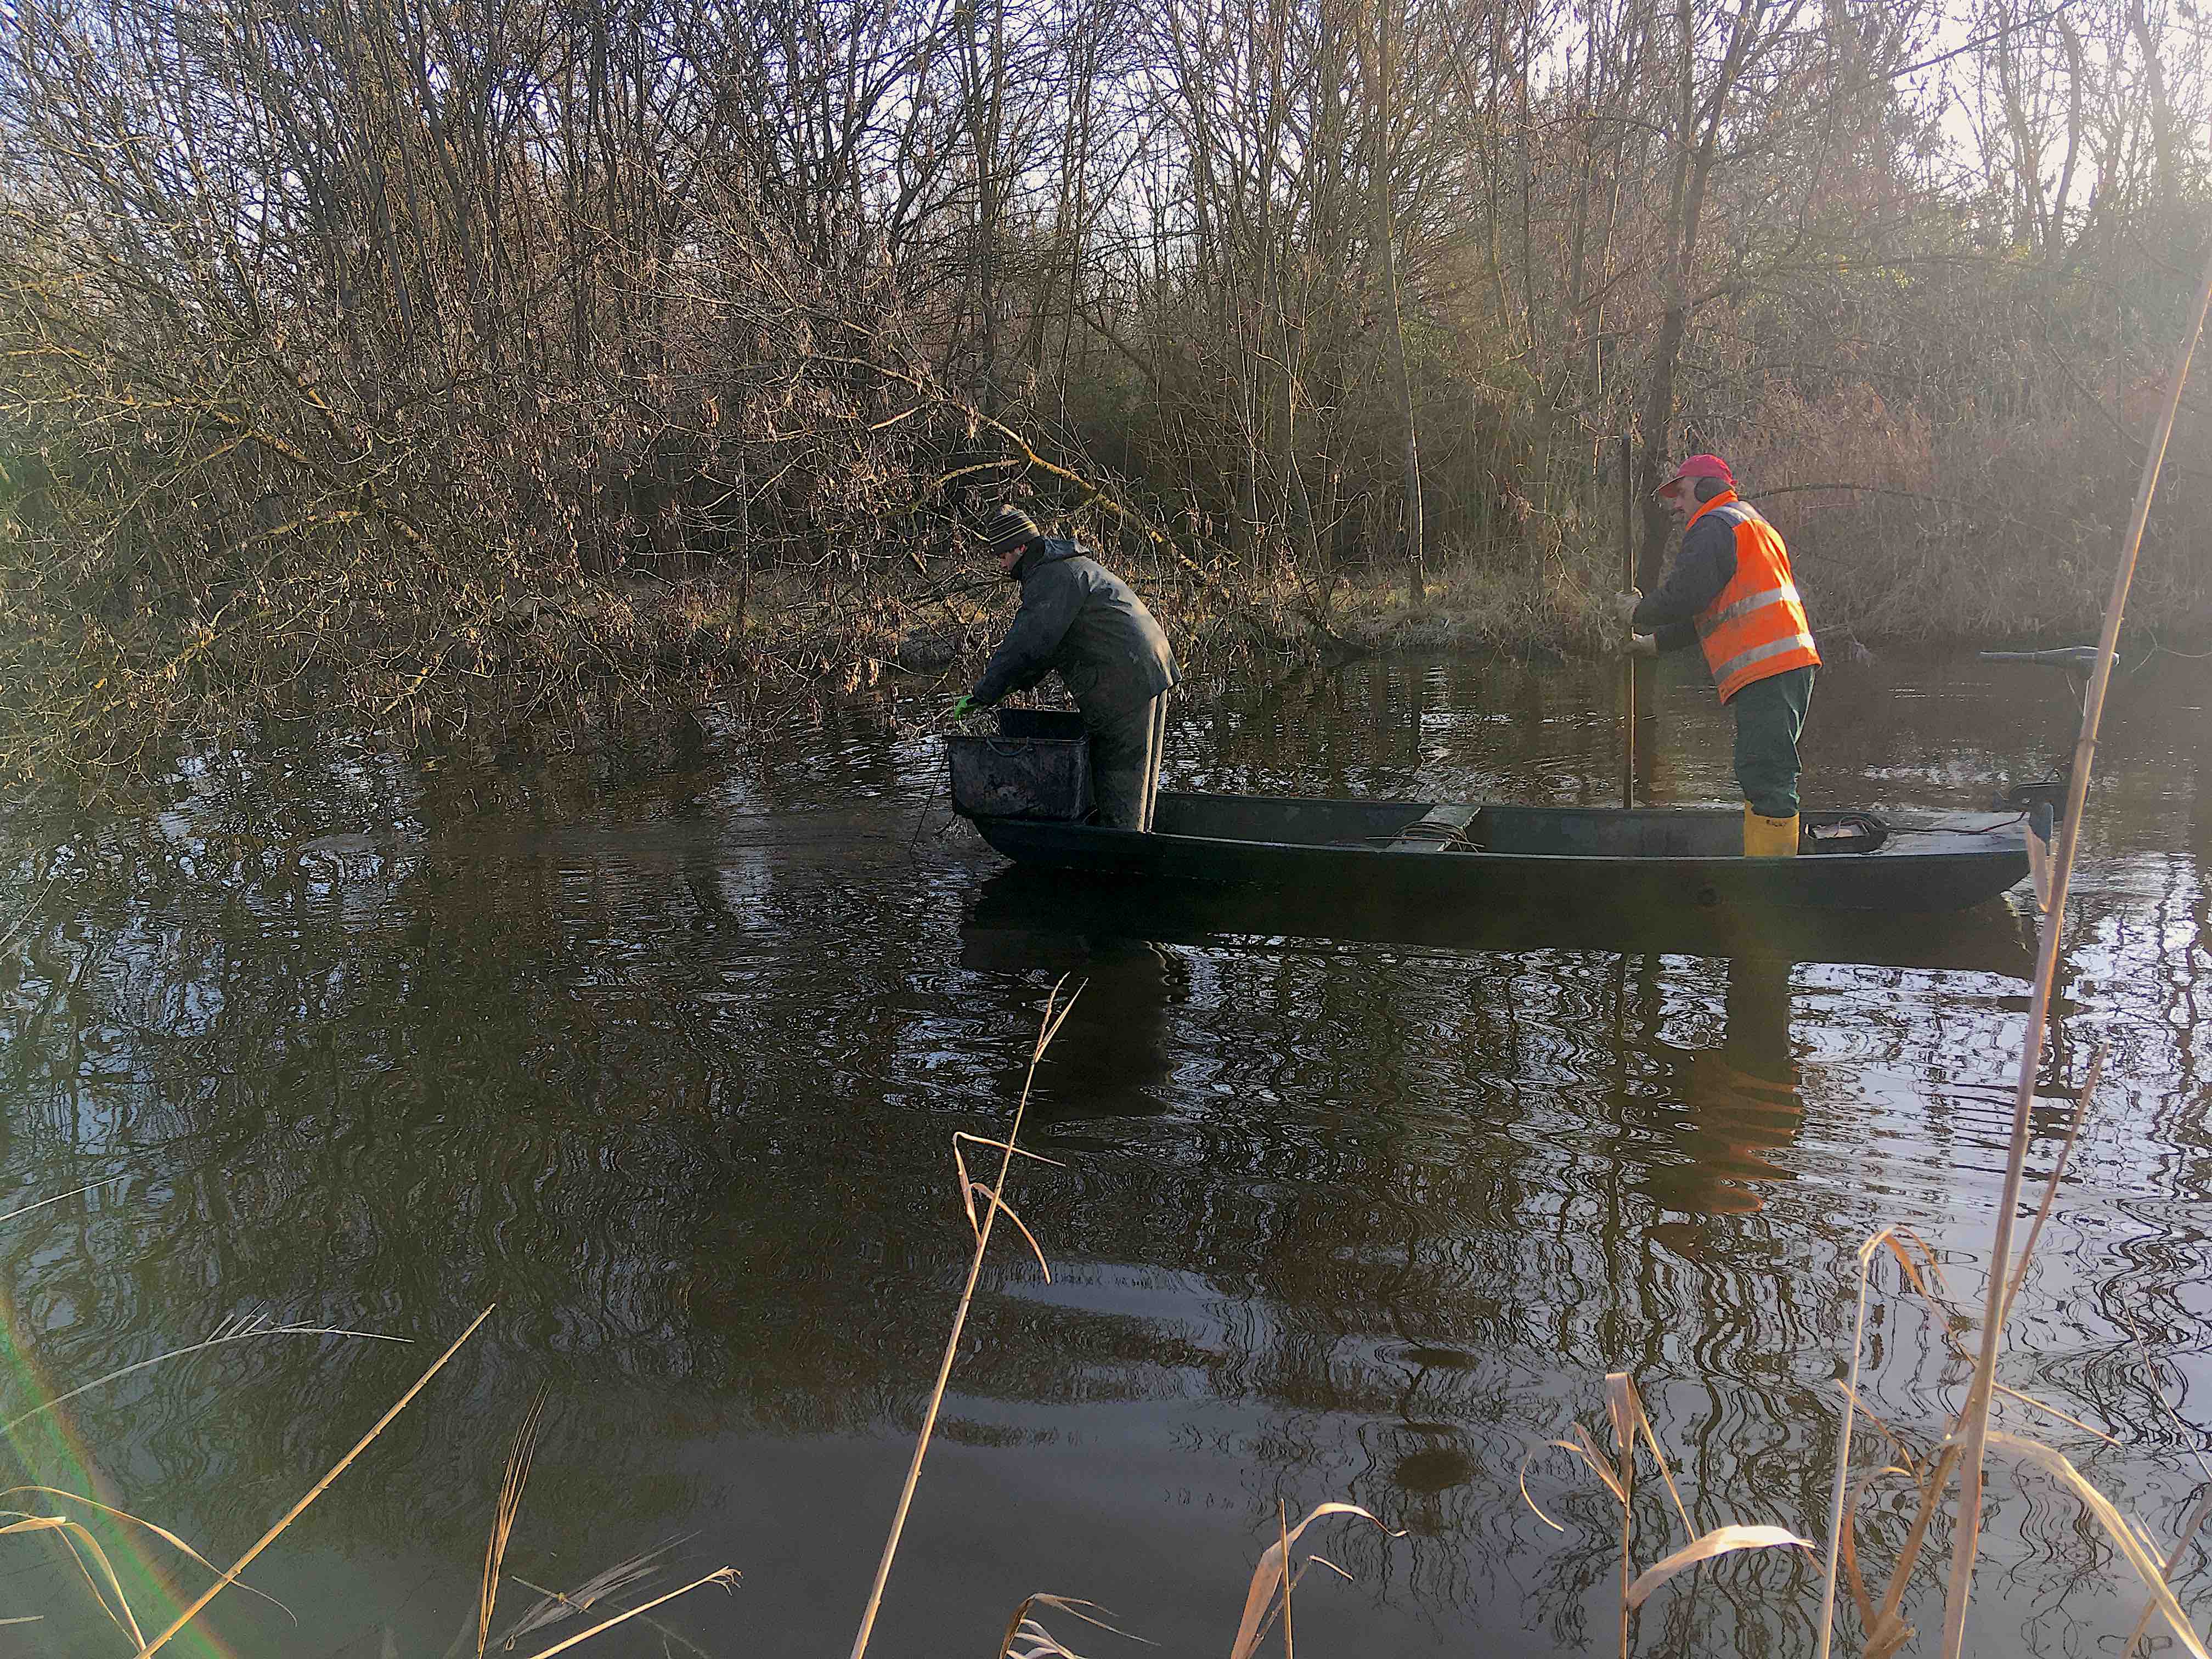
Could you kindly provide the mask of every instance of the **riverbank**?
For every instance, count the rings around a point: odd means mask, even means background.
[[[980,562],[894,593],[843,594],[792,580],[747,583],[727,573],[579,585],[562,595],[526,601],[510,612],[518,645],[548,674],[562,672],[659,700],[712,694],[738,680],[848,694],[895,676],[944,682],[950,693],[967,689],[1012,618],[1017,591]],[[1212,568],[1176,555],[1108,559],[1160,617],[1188,671],[1204,677],[1273,677],[1394,651],[1480,652],[1559,659],[1611,655],[1619,640],[1608,603],[1621,586],[1613,554],[1570,546],[1532,566],[1462,556],[1426,571],[1418,598],[1407,570],[1361,569],[1322,586],[1286,562],[1273,572]],[[1816,631],[1830,656],[1884,650],[2076,643],[2094,635],[2104,593],[2094,582],[2057,573],[2025,594],[2019,585],[1974,580],[1976,566],[1963,559],[1928,565],[1923,579],[1903,589],[1874,592],[1863,573],[1826,571],[1801,560]],[[2212,637],[2212,594],[2170,580],[2140,612],[2158,624],[2133,630],[2137,640],[2195,650]]]
[[[209,594],[119,623],[98,617],[13,615],[0,708],[0,774],[22,795],[128,799],[171,769],[179,751],[235,744],[264,722],[307,718],[410,748],[524,746],[615,715],[655,715],[751,692],[847,696],[896,675],[941,687],[948,698],[968,687],[1012,613],[1014,592],[981,563],[915,556],[906,581],[702,566],[679,574],[628,574],[520,591],[478,581],[415,598],[403,590],[352,603],[322,627],[277,612],[277,594]],[[1620,584],[1617,558],[1566,526],[1533,556],[1523,544],[1510,560],[1466,553],[1431,566],[1417,595],[1407,570],[1363,566],[1321,582],[1288,560],[1206,560],[1155,544],[1105,555],[1160,617],[1191,675],[1261,682],[1395,649],[1560,657],[1601,656],[1614,648],[1607,602]],[[1896,559],[1847,558],[1831,522],[1790,527],[1816,629],[1831,659],[1893,645],[2072,643],[2092,635],[2103,590],[2087,562],[2025,566],[1923,548],[1905,577]],[[2212,634],[2212,592],[2185,571],[2148,568],[2142,639],[2186,650]]]

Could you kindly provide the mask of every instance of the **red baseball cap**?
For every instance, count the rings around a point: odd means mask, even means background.
[[[1691,455],[1680,464],[1671,476],[1656,489],[1655,495],[1664,496],[1686,480],[1708,478],[1722,480],[1732,489],[1735,483],[1730,468],[1719,456],[1709,453]]]

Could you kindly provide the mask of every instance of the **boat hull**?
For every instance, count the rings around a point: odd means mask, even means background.
[[[2028,876],[2026,821],[2017,815],[1969,814],[1893,828],[1870,850],[1808,853],[1795,858],[1750,859],[1717,849],[1740,844],[1740,817],[1705,811],[1467,807],[1464,838],[1421,842],[1409,833],[1452,813],[1428,802],[1346,802],[1162,793],[1154,834],[1038,819],[976,818],[977,830],[994,849],[1022,864],[1103,875],[1285,890],[1304,897],[1418,907],[1445,918],[1456,911],[1564,908],[1642,914],[1681,909],[1754,912],[1784,909],[1905,913],[1959,911],[1995,898]]]

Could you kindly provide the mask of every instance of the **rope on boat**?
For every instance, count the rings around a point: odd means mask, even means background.
[[[1386,847],[1409,842],[1431,842],[1440,848],[1473,851],[1480,849],[1480,844],[1472,838],[1464,826],[1422,819],[1416,821],[1393,833],[1364,837],[1367,842]]]
[[[1960,835],[1987,835],[2008,829],[2022,823],[2029,817],[2029,812],[2026,808],[2013,816],[1989,824],[1970,827],[1941,823],[1929,826],[1947,833]]]

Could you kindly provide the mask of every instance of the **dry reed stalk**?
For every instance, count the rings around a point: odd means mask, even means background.
[[[69,1192],[54,1195],[0,1215],[0,1223],[4,1223],[36,1210],[94,1190],[123,1178],[121,1176],[112,1176]]]
[[[142,1643],[135,1659],[149,1659],[189,1624],[225,1586],[235,1581],[246,1566],[310,1506],[414,1399],[489,1317],[497,1304],[488,1304],[471,1323],[344,1455],[213,1584],[198,1596],[151,1644]]]
[[[1316,1506],[1296,1527],[1288,1528],[1262,1553],[1250,1581],[1231,1659],[1253,1659],[1278,1611],[1286,1612],[1290,1592],[1304,1572],[1304,1566],[1293,1571],[1290,1564],[1290,1548],[1314,1522],[1332,1515],[1351,1515],[1382,1526],[1378,1518],[1356,1504],[1330,1501]],[[1320,1557],[1309,1557],[1309,1564],[1319,1563],[1342,1575],[1342,1569]],[[1385,1529],[1390,1537],[1404,1535]]]
[[[2000,1323],[2007,1322],[2017,1302],[2040,1236],[2052,1208],[2057,1191],[2081,1129],[2086,1122],[2107,1055],[2110,1042],[2101,1040],[2094,1052],[2061,1147],[2045,1184],[2044,1194],[2021,1253],[2020,1260],[2005,1297]]]
[[[2212,1510],[2212,1485],[2207,1486],[2183,1524],[2161,1569],[2165,1578],[2170,1581],[2196,1534]],[[2163,1611],[2155,1593],[2151,1601],[2147,1604],[2129,1638],[2122,1659],[2132,1659],[2153,1620]]]
[[[1080,1659],[1060,1644],[1030,1613],[1033,1607],[1042,1606],[1071,1614],[1099,1629],[1149,1645],[1158,1645],[1148,1639],[1121,1630],[1085,1609],[1096,1608],[1100,1613],[1108,1611],[1091,1601],[1035,1592],[1020,1602],[1011,1619],[996,1659]],[[1031,1644],[1017,1651],[1018,1642],[1026,1642]]]
[[[1283,1589],[1280,1608],[1284,1635],[1285,1659],[1294,1659],[1291,1607],[1291,1592],[1295,1580],[1286,1577]],[[1287,1560],[1290,1550],[1286,1509],[1282,1500],[1278,1498],[1279,1540],[1284,1557]]]
[[[20,1511],[0,1511],[19,1517],[0,1528],[0,1536],[40,1532],[54,1532],[68,1549],[104,1613],[122,1631],[142,1653],[146,1650],[143,1636],[124,1595],[121,1585],[106,1554],[90,1532],[81,1524],[60,1516],[35,1516]],[[95,1578],[85,1559],[87,1552],[100,1569],[100,1578]]]
[[[1297,1583],[1302,1582],[1306,1571],[1315,1565],[1324,1567],[1348,1583],[1356,1583],[1354,1577],[1336,1563],[1318,1555],[1309,1555],[1290,1576],[1286,1583],[1286,1590],[1294,1589]],[[1387,1536],[1394,1538],[1404,1537],[1403,1530],[1386,1533]]]
[[[519,1425],[507,1462],[487,1548],[480,1588],[477,1644],[477,1659],[482,1659],[488,1644],[503,1559],[518,1513],[523,1489],[526,1482],[546,1398],[546,1391],[541,1386]]]
[[[301,1325],[270,1326],[257,1316],[234,1329],[227,1325],[204,1341],[165,1352],[109,1372],[0,1423],[0,1435],[3,1435],[88,1392],[146,1369],[231,1343],[270,1337],[294,1336],[336,1336],[407,1343],[411,1340],[341,1328],[326,1328]]]
[[[2212,1464],[2192,1444],[2190,1453],[2205,1480],[2199,1498],[2181,1526],[2163,1570],[2170,1580],[2197,1532],[2212,1513]],[[2163,1386],[2157,1377],[2155,1364],[2140,1333],[2123,1315],[2118,1321],[2136,1347],[2142,1352],[2161,1406],[2185,1440],[2193,1439],[2195,1431],[2165,1396]],[[2159,1608],[2154,1600],[2146,1607],[2132,1632],[2122,1659],[2131,1659]]]
[[[2135,507],[2119,553],[2075,747],[2061,837],[2051,876],[2051,888],[2021,1057],[2006,1175],[1991,1251],[1989,1297],[1979,1355],[1962,1413],[1961,1489],[1946,1608],[1942,1659],[1960,1659],[1978,1540],[1984,1454],[1996,1364],[2008,1301],[2008,1255],[2021,1191],[2044,1036],[2055,986],[2066,904],[2103,709],[2117,654],[2118,637],[2142,536],[2197,339],[2212,299],[2212,255],[2209,255],[2197,299],[2173,364],[2161,417],[2146,453]]]
[[[1886,1246],[1899,1265],[1907,1284],[1947,1319],[1948,1305],[1929,1289],[1900,1240],[1911,1240],[1923,1252],[1929,1275],[1941,1283],[1940,1268],[1928,1246],[1907,1228],[1887,1228],[1864,1240],[1858,1253],[1860,1275],[1851,1365],[1848,1378],[1838,1385],[1845,1401],[1844,1419],[1839,1430],[1837,1480],[1832,1506],[1817,1650],[1820,1659],[1826,1659],[1833,1633],[1835,1573],[1838,1554],[1850,1577],[1852,1591],[1868,1638],[1865,1659],[1879,1659],[1912,1634],[1895,1615],[1910,1574],[1956,1461],[1956,1444],[1947,1443],[1926,1479],[1897,1432],[1866,1407],[1857,1389],[1866,1301],[1873,1255]],[[1875,1479],[1894,1469],[1913,1480],[1922,1501],[1892,1573],[1881,1609],[1873,1607],[1858,1565],[1853,1534],[1857,1501]],[[1872,1472],[1845,1492],[1851,1431],[1856,1416],[1864,1416],[1893,1446],[1905,1462]]]
[[[531,1659],[545,1659],[579,1644],[594,1636],[643,1614],[708,1583],[719,1583],[733,1591],[738,1576],[734,1569],[726,1565],[688,1583],[576,1633],[532,1656]]]
[[[0,1500],[21,1492],[35,1492],[65,1498],[148,1530],[212,1573],[219,1571],[214,1564],[175,1534],[143,1517],[80,1494],[42,1485],[25,1485],[0,1491]],[[237,1587],[280,1608],[297,1625],[297,1617],[285,1603],[241,1581]]]
[[[1632,1504],[1636,1440],[1632,1430],[1624,1435],[1619,1416],[1613,1418],[1620,1462],[1615,1489],[1621,1509],[1619,1632],[1620,1659],[1628,1659],[1633,1611],[1630,1601],[1635,1569],[1632,1557]],[[1613,1376],[1607,1376],[1609,1414],[1611,1415]]]
[[[1812,1543],[1781,1527],[1733,1524],[1711,1529],[1641,1572],[1627,1591],[1626,1605],[1632,1613],[1667,1581],[1687,1569],[1723,1554],[1752,1549],[1792,1547],[1812,1552]]]
[[[1632,1377],[1626,1373],[1610,1373],[1606,1377],[1607,1414],[1615,1438],[1618,1464],[1612,1464],[1579,1422],[1570,1426],[1573,1438],[1547,1443],[1570,1453],[1594,1472],[1612,1493],[1622,1510],[1620,1648],[1624,1659],[1629,1651],[1632,1615],[1654,1591],[1682,1571],[1720,1555],[1753,1549],[1796,1547],[1814,1552],[1812,1542],[1782,1528],[1728,1523],[1698,1534]],[[1632,1503],[1636,1448],[1639,1439],[1649,1448],[1691,1541],[1639,1574],[1634,1571],[1632,1551]],[[1564,1531],[1537,1507],[1526,1492],[1524,1459],[1522,1492],[1525,1502],[1548,1525]],[[1869,1257],[1877,1241],[1869,1241],[1864,1250]]]
[[[851,1659],[862,1659],[866,1649],[957,1356],[959,1342],[978,1283],[993,1227],[1003,1206],[1003,1191],[1015,1157],[1017,1143],[1038,1064],[1080,993],[1081,987],[1063,1003],[1058,1001],[1064,975],[1049,993],[1012,1125],[1005,1141],[994,1143],[1003,1152],[997,1179],[986,1192],[987,1203],[980,1220],[975,1216],[965,1168],[962,1164],[962,1199],[975,1230],[975,1241],[965,1280],[904,1482],[852,1650]]]
[[[1912,1633],[1896,1616],[1905,1586],[1958,1456],[1960,1424],[1955,1419],[1931,1479],[1923,1481],[1912,1467],[1901,1470],[1914,1480],[1923,1499],[1880,1608],[1871,1608],[1860,1579],[1852,1534],[1858,1496],[1882,1470],[1868,1475],[1849,1496],[1845,1495],[1854,1415],[1865,1414],[1911,1463],[1911,1456],[1894,1431],[1867,1409],[1859,1396],[1858,1381],[1871,1262],[1875,1250],[1886,1247],[1899,1263],[1908,1284],[1946,1320],[1945,1338],[1959,1347],[1949,1328],[1950,1304],[1930,1291],[1904,1244],[1909,1241],[1922,1251],[1929,1276],[1942,1285],[1941,1269],[1929,1246],[1908,1227],[1886,1228],[1863,1241],[1858,1251],[1859,1271],[1851,1363],[1848,1378],[1838,1385],[1846,1401],[1838,1449],[1815,1659],[1826,1659],[1832,1645],[1838,1559],[1847,1565],[1868,1638],[1865,1659],[1881,1659]],[[2091,1061],[2065,1140],[2045,1182],[2045,1191],[2006,1297],[2006,1317],[2015,1303],[2101,1075],[2108,1046],[2100,1043]],[[2032,1396],[1998,1384],[1995,1389],[2111,1443],[2113,1437]]]
[[[1858,1284],[1849,1376],[1842,1386],[1845,1407],[1838,1436],[1816,1648],[1816,1659],[1828,1659],[1832,1644],[1836,1588],[1846,1522],[1846,1487],[1852,1431],[1858,1403],[1860,1372],[1871,1263],[1875,1252],[1886,1243],[1894,1243],[1891,1230],[1885,1229],[1864,1240],[1857,1251]]]
[[[1848,1577],[1853,1601],[1859,1613],[1863,1629],[1871,1629],[1875,1623],[1875,1608],[1860,1566],[1855,1544],[1855,1519],[1860,1502],[1876,1480],[1891,1474],[1903,1474],[1911,1478],[1912,1470],[1907,1466],[1887,1464],[1863,1474],[1853,1485],[1842,1503],[1844,1522],[1836,1540],[1842,1552],[1844,1571]],[[1828,1617],[1824,1607],[1824,1619]]]
[[[652,1550],[616,1564],[576,1588],[566,1592],[543,1586],[517,1574],[506,1575],[509,1579],[538,1594],[541,1597],[497,1641],[501,1650],[511,1652],[522,1636],[590,1610],[598,1602],[661,1571],[654,1560],[694,1536],[685,1533]],[[696,1644],[647,1619],[644,1623],[701,1652]]]
[[[1947,1491],[1959,1461],[1960,1448],[1954,1443],[1944,1446],[1923,1490],[1923,1500],[1892,1571],[1892,1578],[1868,1637],[1863,1659],[1886,1659],[1912,1636],[1914,1628],[1904,1623],[1899,1613],[1903,1595],[1943,1492]]]
[[[2127,1520],[2100,1490],[2082,1476],[2069,1459],[2051,1447],[2028,1437],[1991,1430],[1990,1438],[1994,1443],[2044,1467],[2074,1492],[2112,1539],[2120,1553],[2141,1576],[2151,1591],[2155,1609],[2164,1618],[2184,1649],[2197,1659],[2212,1659],[2212,1654],[2197,1633],[2167,1582],[2142,1530]]]
[[[1084,1659],[1081,1656],[1065,1647],[1037,1620],[1025,1617],[1018,1620],[1010,1632],[997,1659]]]

